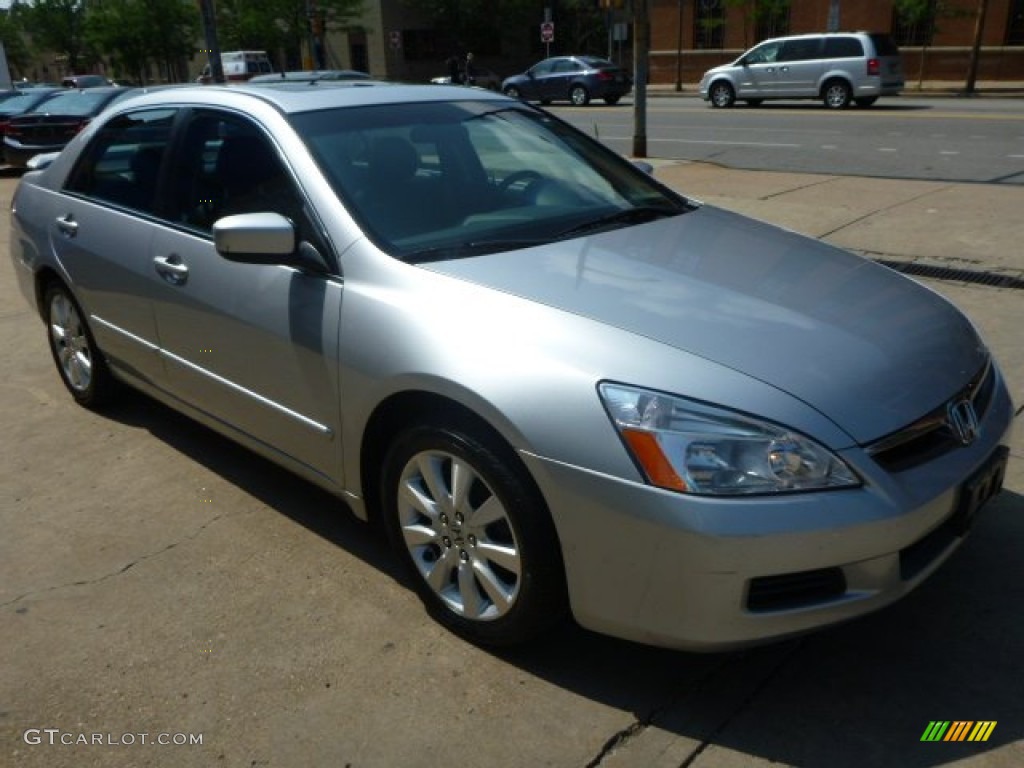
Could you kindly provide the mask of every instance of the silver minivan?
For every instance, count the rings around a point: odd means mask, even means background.
[[[738,98],[755,107],[766,99],[821,99],[827,108],[844,109],[852,102],[862,107],[871,106],[879,96],[898,94],[904,87],[903,69],[898,48],[888,35],[880,33],[856,32],[800,35],[766,40],[746,52],[734,62],[707,70],[700,83],[700,96],[718,108],[731,107]]]

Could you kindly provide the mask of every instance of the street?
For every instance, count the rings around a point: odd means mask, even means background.
[[[528,649],[494,653],[464,643],[432,621],[401,577],[381,536],[352,518],[336,499],[138,394],[100,415],[73,405],[52,366],[43,326],[14,288],[6,214],[0,218],[0,341],[5,352],[0,403],[0,610],[0,764],[22,768],[269,766],[512,766],[694,768],[783,765],[843,767],[960,765],[976,768],[1016,768],[1024,763],[1024,701],[1020,694],[1020,654],[1024,637],[1024,428],[1018,423],[1004,492],[984,511],[962,548],[917,591],[876,615],[804,637],[744,652],[698,655],[655,649],[597,636],[569,625]],[[916,120],[883,112],[832,114],[817,108],[713,111],[694,98],[655,103],[657,177],[680,192],[794,229],[875,258],[1024,276],[1021,181],[967,185],[893,172],[912,181],[734,170],[745,160],[815,156],[823,169],[830,154],[668,142],[674,136],[718,140],[725,125],[764,139],[770,120],[780,127],[779,144],[822,142],[822,126],[839,131],[832,143],[841,146],[872,120]],[[1024,293],[1019,289],[936,279],[925,283],[961,307],[979,328],[1005,372],[1018,410],[1024,401]],[[970,124],[949,146],[964,147],[990,123],[1024,150],[1024,121],[1017,108],[987,122],[975,113],[918,123],[935,133]],[[629,108],[557,109],[620,150],[630,133]],[[985,742],[921,742],[932,721],[995,721]],[[666,148],[713,153],[716,163],[671,163]],[[7,211],[17,177],[0,177],[0,203]],[[160,735],[201,736],[201,742],[158,744]],[[1002,159],[1004,174],[1024,166]]]
[[[755,109],[744,105],[724,110],[712,109],[700,97],[651,97],[648,102],[648,151],[651,157],[707,161],[738,169],[755,169],[881,177],[1024,185],[1024,98],[967,99],[954,97],[917,97],[883,98],[871,109],[825,110],[819,102],[768,102]],[[632,151],[633,109],[630,100],[613,107],[595,105],[583,108],[553,105],[552,112],[622,153]]]

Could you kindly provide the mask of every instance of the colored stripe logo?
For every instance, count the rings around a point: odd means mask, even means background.
[[[988,740],[995,728],[997,721],[930,721],[921,737],[920,741],[936,741],[961,742],[965,741],[980,742]]]

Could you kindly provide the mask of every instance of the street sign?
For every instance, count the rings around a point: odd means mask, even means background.
[[[541,42],[548,44],[552,43],[554,40],[554,34],[555,28],[553,22],[547,21],[541,24],[540,27]]]

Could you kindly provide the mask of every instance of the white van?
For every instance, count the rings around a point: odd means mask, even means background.
[[[272,73],[273,68],[268,55],[266,51],[232,51],[221,53],[221,62],[226,82],[235,82],[246,81],[257,75]],[[208,83],[212,81],[212,76],[209,65],[206,65],[197,79],[201,83]]]
[[[707,70],[700,83],[700,95],[717,108],[731,107],[738,98],[755,107],[766,99],[821,99],[827,108],[842,109],[852,102],[862,107],[871,106],[879,96],[898,94],[904,87],[903,69],[898,48],[887,34],[856,32],[800,35],[766,40],[745,53],[732,63]]]

